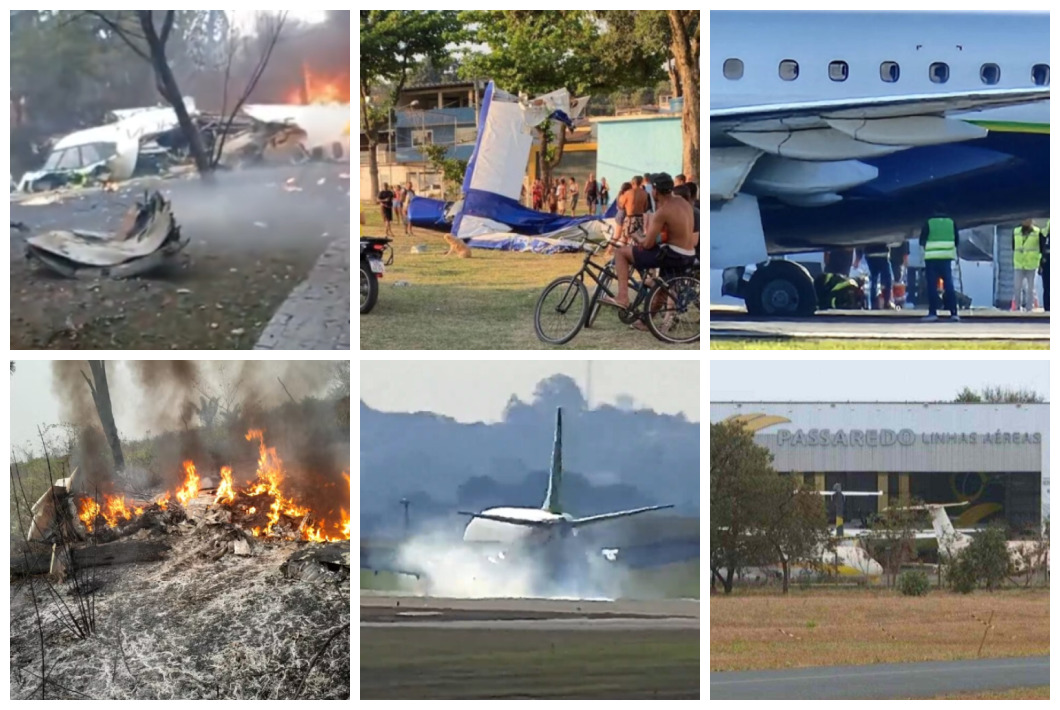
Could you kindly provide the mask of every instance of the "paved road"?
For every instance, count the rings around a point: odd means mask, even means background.
[[[923,698],[954,693],[1049,685],[1049,657],[1018,658],[833,667],[824,667],[770,671],[710,672],[710,699],[826,699]]]
[[[321,256],[305,280],[294,289],[269,322],[254,349],[287,350],[350,350],[350,260],[351,238],[345,237],[332,243]]]
[[[750,317],[743,310],[716,306],[711,309],[711,338],[738,338],[889,339],[1049,341],[1049,313],[1017,314],[1000,311],[973,312],[961,315],[962,321],[954,324],[943,318],[934,323],[920,322],[926,311],[912,309],[895,312],[867,312],[863,311],[825,312],[809,318],[775,319]]]

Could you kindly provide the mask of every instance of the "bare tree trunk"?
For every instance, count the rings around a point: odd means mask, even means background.
[[[125,465],[120,441],[114,420],[104,361],[88,361],[93,376],[91,380],[82,370],[82,374],[89,386],[99,415],[102,427],[111,448],[116,470],[123,470]]]
[[[361,84],[361,105],[362,127],[368,142],[368,154],[371,194],[373,201],[379,192],[379,184],[377,147],[379,143],[378,134],[374,126],[370,125],[371,121],[368,110],[368,92],[363,84]]]
[[[175,11],[171,10],[166,11],[161,37],[154,27],[153,11],[136,11],[150,52],[151,63],[156,76],[156,84],[161,95],[173,106],[179,124],[189,143],[189,148],[200,175],[205,176],[211,172],[211,165],[200,133],[188,114],[182,94],[165,55],[165,44],[174,20]]]
[[[668,10],[672,34],[672,43],[671,48],[682,87],[683,104],[682,117],[683,149],[683,173],[690,177],[699,175],[700,155],[700,112],[699,108],[700,94],[698,20],[698,11]],[[697,27],[692,35],[688,33],[694,22]]]

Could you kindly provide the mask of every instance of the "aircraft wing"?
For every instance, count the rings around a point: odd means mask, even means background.
[[[1049,88],[1022,88],[959,92],[918,94],[830,100],[714,109],[710,110],[711,132],[737,127],[752,130],[803,128],[828,125],[830,120],[866,120],[904,118],[919,116],[939,116],[1032,103],[1049,100]]]
[[[650,511],[673,508],[675,506],[671,504],[665,505],[652,506],[635,509],[580,518],[570,521],[571,526],[575,528],[594,523],[626,517]]]
[[[458,511],[458,514],[466,516],[527,527],[540,528],[547,528],[555,524],[558,521],[550,520],[529,520],[485,513],[477,513],[462,511]]]

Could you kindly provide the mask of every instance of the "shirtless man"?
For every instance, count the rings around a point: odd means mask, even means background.
[[[623,247],[641,238],[644,234],[645,222],[644,216],[649,204],[648,194],[641,188],[643,180],[639,175],[632,178],[633,188],[621,194],[619,198],[619,207],[625,215],[622,226],[620,243]]]
[[[690,204],[684,199],[673,195],[674,184],[672,178],[665,173],[651,175],[656,201],[656,212],[652,215],[642,238],[637,238],[634,246],[622,246],[615,251],[615,262],[618,279],[618,291],[614,299],[604,296],[600,300],[604,303],[626,309],[629,305],[628,289],[631,266],[647,269],[678,265],[683,260],[690,262],[694,259],[698,239],[694,230],[694,212]],[[658,245],[664,242],[668,245],[669,256],[662,257]],[[642,190],[632,190],[634,192],[647,196]]]

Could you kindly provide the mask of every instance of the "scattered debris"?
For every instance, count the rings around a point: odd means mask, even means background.
[[[237,328],[232,330],[231,329],[230,333],[235,336],[239,336],[244,334],[246,329],[242,328]]]
[[[185,288],[180,288],[175,291],[179,295],[187,295],[192,293],[193,292],[189,289]]]
[[[26,249],[27,256],[69,278],[125,278],[142,275],[172,260],[190,241],[183,237],[173,215],[170,203],[156,191],[128,211],[118,231],[112,234],[80,230],[57,230],[47,232],[28,238]]]
[[[53,193],[44,194],[22,201],[19,204],[23,206],[43,206],[55,204],[62,204],[62,195],[57,192],[51,192]]]
[[[350,544],[349,540],[305,547],[293,553],[281,567],[285,577],[309,582],[341,582],[350,578]]]

